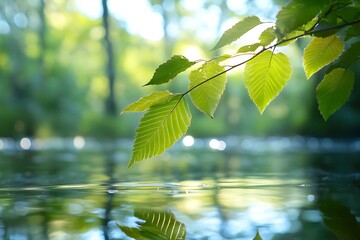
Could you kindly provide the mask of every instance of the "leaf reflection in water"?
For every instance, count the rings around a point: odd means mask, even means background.
[[[176,220],[176,219],[173,213],[168,211],[148,209],[135,209],[134,216],[141,220],[136,222],[139,225],[138,228],[134,227],[118,226],[126,235],[135,239],[150,239],[148,240],[155,239],[184,240],[186,236],[186,228],[184,224]]]
[[[260,235],[258,230],[257,229],[256,236],[252,239],[255,240],[262,240],[261,236]]]
[[[134,216],[138,219],[137,223],[139,227],[130,227],[119,225],[118,226],[127,236],[139,240],[165,239],[168,240],[185,240],[187,232],[185,224],[177,220],[175,216],[172,212],[168,211],[161,210],[155,209],[147,209],[143,208],[141,209],[135,209]],[[258,230],[253,240],[263,240]]]
[[[324,223],[330,231],[336,235],[339,240],[360,240],[360,226],[355,217],[351,212],[351,210],[341,203],[330,199],[328,199],[321,202],[319,207],[321,212],[323,213],[323,219]]]

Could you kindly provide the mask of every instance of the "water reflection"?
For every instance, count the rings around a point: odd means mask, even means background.
[[[189,147],[193,146],[195,142],[195,140],[192,136],[188,135],[184,137],[182,141],[184,146]]]
[[[360,225],[357,221],[356,217],[352,214],[350,209],[340,202],[336,201],[332,199],[327,199],[319,203],[319,207],[323,215],[323,219],[324,223],[329,229],[331,231],[340,239],[360,239]]]
[[[224,141],[215,139],[211,139],[209,142],[209,147],[212,149],[222,151],[226,149],[226,143]]]
[[[111,216],[111,212],[113,208],[113,201],[114,195],[117,191],[118,190],[114,190],[113,184],[115,183],[115,178],[114,174],[116,165],[114,154],[115,156],[115,153],[111,153],[106,157],[105,166],[105,173],[107,177],[108,175],[108,179],[105,183],[107,189],[106,193],[107,197],[104,208],[105,210],[103,223],[103,227],[104,239],[106,240],[110,239],[109,232],[110,234],[111,228],[110,230]]]
[[[129,233],[123,230],[119,226],[127,227],[138,234],[137,230],[156,231],[146,227],[145,213],[167,215],[171,222],[183,223],[187,233],[185,239],[260,239],[312,239],[345,239],[350,236],[358,237],[357,223],[360,215],[360,196],[359,153],[355,151],[288,151],[240,152],[228,143],[225,151],[204,150],[195,147],[201,140],[195,140],[194,148],[174,149],[161,156],[127,168],[130,153],[126,146],[120,148],[118,142],[106,143],[103,151],[98,151],[92,140],[87,140],[82,150],[75,150],[72,138],[69,143],[64,142],[64,146],[70,146],[62,150],[40,151],[36,150],[40,143],[34,140],[31,151],[0,151],[0,239],[131,239]],[[267,140],[268,149],[278,149],[279,143],[286,140],[277,138],[272,142]],[[244,139],[239,141],[244,148],[252,148]],[[333,143],[318,141],[323,147]],[[205,146],[210,140],[203,140]],[[288,145],[295,144],[289,139]],[[9,141],[2,141],[7,145]],[[141,218],[139,212],[143,213]]]
[[[78,149],[83,149],[85,145],[85,139],[81,136],[76,136],[75,138],[74,136],[73,143],[75,148]]]
[[[20,141],[20,147],[25,150],[29,150],[30,149],[32,144],[30,139],[28,138],[22,138]]]
[[[184,240],[186,237],[186,226],[182,223],[176,220],[175,216],[172,212],[166,211],[159,209],[143,209],[135,209],[134,213],[134,217],[137,217],[135,222],[136,226],[132,227],[124,226],[119,225],[119,228],[129,237],[136,239],[159,239],[180,240]]]

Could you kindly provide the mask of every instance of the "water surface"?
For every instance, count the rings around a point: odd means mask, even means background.
[[[128,168],[131,144],[127,141],[101,142],[88,140],[77,146],[73,140],[32,141],[32,145],[26,150],[17,142],[2,139],[0,155],[0,239],[132,239],[119,226],[131,229],[140,228],[145,221],[136,217],[139,213],[165,221],[172,217],[172,221],[181,224],[186,231],[186,239],[253,239],[258,232],[263,239],[338,239],[347,235],[359,240],[360,202],[360,140],[342,141],[298,137],[294,138],[223,138],[226,148],[221,150],[209,147],[210,139],[197,140],[191,148],[179,144],[164,154]]]

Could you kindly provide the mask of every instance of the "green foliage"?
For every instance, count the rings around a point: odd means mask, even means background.
[[[321,82],[317,87],[316,92],[319,105],[319,109],[325,120],[327,120],[331,114],[332,114],[342,106],[348,99],[352,90],[354,82],[354,77],[355,79],[354,73],[348,70],[338,68],[325,75],[324,79]]]
[[[313,38],[303,52],[303,66],[307,79],[316,74],[321,76],[320,70],[327,67],[325,76],[317,88],[316,92],[320,112],[325,120],[347,101],[351,93],[354,82],[355,76],[349,69],[359,58],[360,49],[359,38],[360,10],[358,2],[347,0],[318,0],[292,0],[278,12],[274,26],[266,29],[259,35],[259,41],[239,48],[236,53],[221,55],[207,61],[197,69],[190,72],[188,90],[181,94],[173,95],[169,92],[157,92],[150,95],[129,106],[124,111],[138,109],[145,110],[149,109],[140,122],[135,139],[133,154],[130,164],[160,154],[176,142],[186,131],[190,124],[191,114],[185,100],[185,95],[189,94],[192,102],[200,111],[212,118],[226,86],[226,73],[245,64],[244,83],[251,99],[262,114],[271,101],[275,99],[286,85],[291,76],[292,68],[285,51],[278,52],[279,49],[290,44],[303,37]],[[175,56],[157,68],[153,77],[148,84],[161,84],[167,82],[181,72],[185,71],[199,61],[192,62],[181,56]],[[234,42],[247,32],[262,23],[258,17],[252,16],[240,21],[222,35],[212,50],[221,48]],[[221,62],[232,57],[235,61],[239,54],[245,57],[239,62],[232,65],[226,65]]]
[[[265,29],[261,34],[259,38],[261,47],[262,46],[267,46],[273,42],[277,37],[274,31],[275,28],[274,27],[270,27],[270,28]]]
[[[348,28],[346,32],[345,39],[345,40],[349,40],[350,39],[353,37],[359,36],[360,34],[360,23],[357,23],[353,25]]]
[[[358,60],[359,56],[360,48],[360,41],[353,43],[345,53],[341,55],[341,56],[338,62],[335,64],[329,67],[327,71],[330,72],[332,69],[337,68],[345,68],[351,65]]]
[[[237,52],[240,53],[253,52],[258,49],[261,45],[260,43],[253,43],[255,44],[246,45],[239,48]]]
[[[199,68],[191,72],[189,76],[189,94],[194,104],[199,110],[212,117],[220,100],[222,94],[225,88],[226,82],[226,77],[224,73],[225,68],[214,61],[212,61],[204,64]],[[211,77],[213,81],[208,80]]]
[[[182,240],[186,238],[186,228],[184,224],[176,220],[174,214],[170,212],[149,210],[135,210],[134,216],[142,220],[137,222],[139,226],[138,228],[134,227],[120,226],[119,227],[126,235],[132,238],[137,239],[150,240],[155,239],[178,240]]]
[[[325,200],[320,203],[320,210],[323,214],[324,224],[336,235],[338,239],[343,240],[352,240],[359,239],[360,233],[360,226],[355,217],[351,212],[351,210],[342,204],[336,201],[332,200]]]
[[[122,112],[140,112],[148,110],[150,107],[156,104],[162,104],[167,102],[175,95],[167,91],[158,91],[160,92],[155,92],[148,95],[131,104],[125,108]]]
[[[285,35],[292,32],[297,30],[315,18],[319,13],[322,8],[329,6],[331,0],[316,0],[318,1],[310,0],[294,0],[289,2],[286,6],[281,9],[277,15],[276,28],[281,35]]]
[[[175,55],[169,60],[165,63],[159,66],[156,70],[154,75],[150,81],[145,85],[157,85],[166,83],[175,77],[180,73],[184,71],[196,63],[197,62],[192,62],[183,56]]]
[[[185,134],[190,124],[191,118],[191,114],[186,100],[183,95],[177,94],[172,97],[168,102],[156,104],[150,107],[146,113],[142,118],[136,132],[134,147],[131,161],[129,165],[130,166],[134,163],[157,155],[169,148],[180,138]]]
[[[245,85],[248,90],[251,100],[256,104],[261,114],[265,110],[266,106],[277,96],[286,84],[286,83],[290,78],[292,70],[288,59],[286,55],[282,53],[274,54],[271,50],[266,50],[260,54],[255,58],[247,63],[245,69],[244,76],[245,74]]]
[[[259,42],[252,44],[243,46],[239,48],[237,52],[240,53],[254,52],[255,51],[260,47],[265,47],[272,43],[277,37],[274,27],[271,27],[264,30],[259,37]]]
[[[307,78],[309,78],[315,73],[325,66],[337,59],[344,49],[344,45],[340,39],[336,35],[332,35],[325,38],[314,38],[310,43],[305,49],[303,59],[304,68]]]
[[[237,40],[238,39],[247,32],[258,25],[262,23],[261,22],[259,18],[255,16],[251,16],[253,17],[247,17],[240,21],[231,28],[224,33],[212,50],[218,49],[227,45]]]

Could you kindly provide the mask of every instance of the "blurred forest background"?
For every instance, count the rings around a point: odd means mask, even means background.
[[[136,114],[120,114],[122,109],[139,98],[155,90],[155,87],[140,87],[149,81],[158,65],[164,62],[175,54],[183,55],[192,60],[210,58],[221,53],[209,51],[222,33],[244,16],[257,15],[263,20],[274,21],[277,12],[286,1],[276,0],[204,0],[200,1],[184,0],[140,0],[136,1],[104,0],[1,0],[0,8],[0,137],[20,138],[25,136],[44,138],[58,136],[63,137],[79,135],[98,138],[127,137],[132,138],[140,116]],[[343,137],[359,137],[360,129],[360,82],[355,80],[355,87],[348,103],[325,123],[318,111],[315,99],[315,86],[318,76],[306,81],[302,65],[302,52],[308,41],[306,37],[286,48],[294,71],[291,80],[277,99],[271,103],[262,116],[250,99],[243,84],[242,68],[228,74],[228,85],[213,120],[194,110],[192,124],[188,134],[198,137],[233,135],[300,135]],[[169,83],[172,92],[185,92],[187,85],[186,74],[182,74],[176,80]],[[257,41],[256,31],[239,41]],[[354,66],[356,73],[360,77],[360,65]],[[225,48],[224,52],[234,53],[236,49]]]

